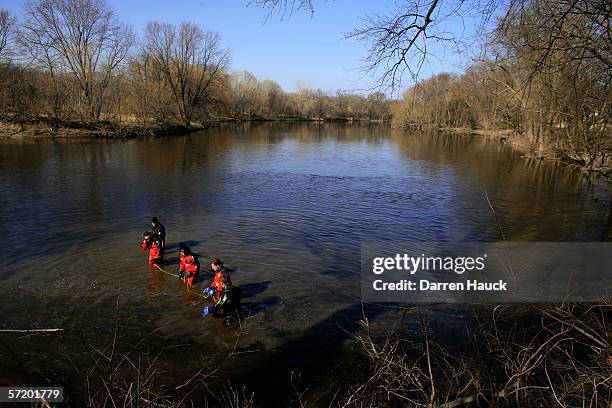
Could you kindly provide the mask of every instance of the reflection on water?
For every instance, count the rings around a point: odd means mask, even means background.
[[[172,272],[178,267],[175,253],[178,242],[187,240],[207,268],[207,260],[218,255],[234,270],[234,282],[245,287],[245,308],[254,316],[253,325],[242,341],[267,350],[282,350],[292,343],[297,350],[326,340],[318,328],[333,315],[362,312],[359,303],[359,250],[362,240],[412,241],[499,240],[501,228],[507,240],[533,241],[601,240],[610,238],[609,194],[605,185],[593,183],[581,173],[553,163],[523,159],[503,143],[464,136],[411,134],[382,127],[327,124],[249,124],[228,126],[183,137],[106,143],[13,143],[0,145],[0,226],[4,243],[0,278],[3,284],[2,326],[76,327],[105,332],[114,317],[117,295],[121,302],[122,324],[128,337],[162,325],[161,338],[215,346],[224,342],[224,325],[200,317],[202,298],[190,293],[174,278],[149,269],[137,245],[153,214],[166,225]],[[493,215],[486,196],[496,210]]]

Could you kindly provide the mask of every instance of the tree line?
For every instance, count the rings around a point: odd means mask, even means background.
[[[367,96],[339,91],[334,95],[302,85],[297,92],[284,92],[279,84],[271,80],[260,80],[247,71],[230,71],[230,51],[222,46],[220,34],[189,22],[174,24],[155,21],[148,23],[141,35],[137,35],[131,26],[120,21],[116,13],[102,0],[25,0],[23,23],[6,10],[0,10],[0,113],[5,119],[42,118],[59,122],[89,123],[103,120],[131,122],[145,126],[149,124],[179,122],[186,125],[223,118],[243,119],[264,118],[333,119],[389,120],[389,102],[383,93],[373,93]]]

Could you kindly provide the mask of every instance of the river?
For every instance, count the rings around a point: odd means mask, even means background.
[[[409,133],[376,125],[316,124],[236,124],[179,137],[119,141],[7,142],[0,143],[0,222],[3,262],[0,268],[1,328],[62,328],[74,330],[61,334],[20,336],[1,334],[0,383],[56,378],[74,384],[80,376],[72,368],[87,359],[87,343],[102,347],[111,340],[117,326],[118,344],[165,352],[160,360],[175,385],[219,352],[235,347],[242,354],[221,369],[216,382],[231,380],[265,393],[267,381],[287,381],[290,370],[305,372],[305,382],[320,388],[324,377],[348,367],[350,335],[362,313],[359,288],[361,241],[492,241],[504,238],[515,241],[610,241],[610,193],[607,185],[558,163],[526,159],[501,141],[459,135]],[[236,344],[237,328],[214,318],[202,318],[203,299],[186,291],[176,278],[149,269],[138,244],[152,216],[157,216],[167,229],[169,271],[176,271],[177,243],[186,242],[200,257],[204,270],[210,257],[220,257],[232,271],[234,283],[242,287],[248,320]],[[439,320],[452,319],[452,311],[437,311]],[[376,309],[371,317],[384,319],[385,311]],[[281,390],[271,401],[286,397]]]

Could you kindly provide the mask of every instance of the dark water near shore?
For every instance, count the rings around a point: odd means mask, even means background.
[[[175,382],[205,361],[201,358],[234,346],[237,329],[218,320],[201,318],[202,299],[187,292],[175,278],[150,270],[137,244],[152,215],[158,216],[167,228],[169,270],[176,271],[176,245],[186,241],[201,258],[203,266],[210,257],[220,256],[234,272],[233,281],[243,287],[245,308],[250,316],[237,344],[243,355],[222,370],[221,378],[252,385],[259,392],[266,381],[289,379],[289,370],[306,372],[305,381],[319,388],[321,378],[349,366],[346,346],[362,311],[359,288],[359,253],[361,240],[404,241],[500,240],[500,225],[506,239],[518,241],[597,241],[610,239],[609,187],[561,164],[529,160],[502,143],[467,136],[410,134],[381,127],[331,124],[248,124],[228,126],[183,137],[119,142],[45,143],[0,143],[0,227],[2,243],[0,328],[58,327],[79,329],[81,334],[27,336],[1,335],[0,382],[5,383],[51,376],[66,378],[74,376],[65,355],[77,360],[86,358],[83,343],[103,343],[112,337],[116,318],[122,344],[133,345],[157,328],[138,349],[166,350],[162,362]],[[435,312],[441,322],[455,320],[452,309]],[[387,310],[373,307],[371,316],[384,321]],[[268,400],[284,400],[283,390]]]

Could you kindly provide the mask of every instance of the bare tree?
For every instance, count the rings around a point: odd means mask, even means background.
[[[295,11],[305,10],[310,12],[311,14],[315,12],[312,0],[252,0],[248,2],[249,5],[253,4],[253,5],[267,9],[268,11],[266,18],[268,18],[275,13],[279,13],[283,17],[287,15],[290,15]]]
[[[12,54],[12,48],[13,30],[15,19],[6,9],[0,9],[0,114],[4,113],[4,112],[11,103],[9,103],[10,97],[13,94],[11,84],[11,77],[14,72],[10,64],[5,64],[6,61],[10,61]]]
[[[104,1],[88,0],[27,0],[25,6],[25,22],[21,30],[21,41],[28,49],[34,61],[41,63],[55,75],[66,73],[73,79],[81,93],[81,101],[86,108],[79,113],[95,120],[100,118],[105,96],[113,74],[118,68],[127,55],[133,42],[134,37],[130,27],[119,22],[114,13]]]
[[[408,72],[415,83],[422,68],[430,56],[429,45],[436,42],[449,42],[458,45],[461,39],[451,32],[450,26],[463,24],[463,17],[477,15],[482,19],[476,30],[481,33],[502,1],[500,0],[409,0],[398,1],[391,12],[364,17],[362,26],[345,34],[345,38],[355,38],[366,43],[366,52],[362,67],[364,75],[376,76],[376,81],[372,89],[395,91],[400,88],[403,75]],[[313,0],[257,0],[252,2],[272,12],[283,12],[287,10],[314,10]]]
[[[192,23],[181,23],[179,27],[167,23],[151,22],[146,26],[145,38],[143,47],[145,53],[153,60],[164,76],[171,90],[175,100],[180,118],[186,125],[190,124],[193,118],[195,108],[199,105],[205,104],[208,98],[214,82],[220,78],[229,61],[229,52],[221,47],[219,33],[205,30]]]
[[[150,119],[160,122],[164,122],[173,116],[174,108],[174,98],[165,79],[165,77],[158,67],[154,60],[146,54],[141,52],[131,59],[127,70],[129,85],[129,105],[133,112],[145,127]]]
[[[8,11],[4,9],[0,9],[0,52],[1,54],[8,44],[8,39],[12,24],[10,15]]]
[[[504,73],[499,79],[517,106],[521,116],[522,130],[536,146],[535,154],[540,155],[542,150],[552,141],[569,155],[570,159],[584,163],[589,170],[595,167],[595,161],[605,162],[610,140],[609,124],[610,112],[610,78],[612,41],[609,26],[611,8],[608,2],[600,0],[576,0],[569,2],[561,0],[541,0],[521,6],[513,5],[495,29],[488,64]],[[559,139],[563,133],[565,140]]]
[[[0,60],[7,58],[10,55],[14,24],[15,24],[15,18],[11,15],[9,11],[4,9],[0,9]]]
[[[348,38],[354,38],[364,41],[367,51],[363,61],[364,73],[378,78],[374,87],[394,91],[400,88],[403,75],[407,73],[416,82],[422,67],[431,55],[431,45],[440,42],[460,45],[490,34],[501,25],[524,18],[535,6],[543,9],[541,24],[547,26],[546,35],[537,39],[537,45],[533,44],[534,49],[540,51],[537,62],[541,67],[554,62],[552,51],[561,48],[572,52],[573,57],[598,59],[610,69],[612,58],[610,52],[612,41],[610,26],[611,7],[608,0],[566,0],[544,1],[512,0],[506,2],[499,0],[399,0],[391,12],[364,17],[363,25],[344,35]],[[315,10],[311,0],[253,0],[254,4],[266,8],[271,12],[282,12],[286,10]],[[574,30],[572,41],[568,42],[569,37],[558,35],[574,24],[587,29]],[[465,18],[476,19],[475,29],[467,30],[465,24]],[[457,27],[464,29],[457,33]],[[499,19],[491,18],[497,14]]]
[[[346,34],[347,38],[357,38],[367,43],[367,54],[364,60],[364,73],[376,75],[382,69],[377,85],[381,87],[386,86],[391,89],[397,88],[406,69],[415,81],[428,55],[428,45],[430,41],[446,39],[440,34],[431,34],[430,30],[434,24],[434,13],[439,4],[439,0],[434,0],[428,3],[422,4],[418,2],[402,4],[395,10],[388,15],[380,15],[366,18],[364,26]],[[412,59],[417,60],[414,65]]]
[[[235,71],[230,77],[230,103],[232,114],[238,117],[253,115],[258,112],[260,103],[259,97],[261,85],[257,78],[251,73],[247,71]]]

